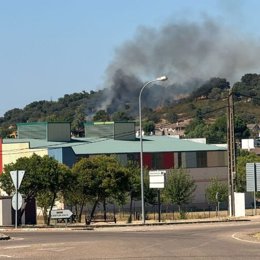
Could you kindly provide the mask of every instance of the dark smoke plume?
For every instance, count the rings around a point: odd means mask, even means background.
[[[133,40],[127,41],[120,47],[116,51],[114,59],[107,69],[106,92],[106,100],[103,105],[103,108],[108,107],[115,111],[126,103],[138,105],[138,97],[140,89],[146,80],[150,80],[162,75],[167,75],[169,79],[163,86],[167,86],[156,91],[154,87],[143,93],[143,98],[146,105],[154,106],[177,98],[190,92],[199,86],[204,81],[208,80],[213,77],[219,77],[227,79],[232,84],[240,79],[245,73],[258,72],[260,65],[259,57],[260,55],[260,44],[253,39],[237,33],[233,30],[224,27],[209,19],[206,19],[200,24],[186,22],[177,24],[168,24],[158,29],[148,28],[143,27],[138,29],[137,33]]]

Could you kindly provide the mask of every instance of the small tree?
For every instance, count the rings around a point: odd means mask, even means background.
[[[228,198],[228,187],[227,183],[220,182],[215,176],[214,178],[212,178],[210,183],[206,190],[206,197],[208,201],[208,202],[213,203],[216,205],[216,213],[219,209],[219,203],[226,202]]]
[[[194,191],[195,191],[196,187],[195,182],[189,174],[183,169],[171,169],[168,175],[167,174],[167,179],[164,191],[164,194],[165,198],[173,204],[177,204],[180,214],[181,212],[181,206],[188,203],[192,201]]]
[[[131,161],[127,164],[126,168],[128,172],[129,179],[128,186],[128,190],[130,199],[129,212],[129,217],[128,222],[131,223],[132,221],[133,202],[135,199],[139,199],[141,194],[140,193],[140,168],[138,164],[135,162]]]

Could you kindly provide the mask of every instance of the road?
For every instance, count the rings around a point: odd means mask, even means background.
[[[106,228],[100,228],[92,230],[64,230],[51,229],[43,230],[27,230],[9,231],[4,233],[9,235],[13,239],[0,241],[0,259],[53,259],[57,260],[64,259],[154,259],[215,259],[260,259],[260,240],[252,239],[248,234],[260,232],[260,222],[256,221],[248,222],[235,222],[207,224],[189,224],[162,226]]]

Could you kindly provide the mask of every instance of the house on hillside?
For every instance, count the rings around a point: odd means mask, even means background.
[[[250,131],[253,137],[254,136],[255,138],[260,137],[260,128],[259,124],[247,124],[247,127]]]
[[[190,119],[186,119],[188,120],[181,121],[171,124],[157,124],[156,127],[155,131],[155,135],[172,135],[182,137],[184,137],[185,130],[186,128],[189,124],[191,120]]]

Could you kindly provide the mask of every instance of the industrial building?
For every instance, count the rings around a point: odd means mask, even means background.
[[[70,123],[58,122],[37,122],[35,123],[25,123],[17,124],[17,139],[3,139],[0,143],[0,172],[4,171],[4,165],[14,162],[20,157],[30,156],[34,153],[42,156],[47,155],[54,157],[58,161],[71,167],[79,158],[102,154],[111,155],[116,155],[121,162],[125,163],[129,160],[139,161],[140,157],[140,138],[136,137],[135,122],[91,122],[85,123],[85,138],[71,138]],[[227,181],[227,152],[225,146],[211,145],[191,140],[178,139],[172,136],[143,136],[143,159],[144,165],[150,169],[169,169],[182,167],[186,169],[196,182],[197,188],[194,195],[194,204],[204,206],[207,204],[205,197],[205,190],[212,178],[216,177],[220,180]]]

